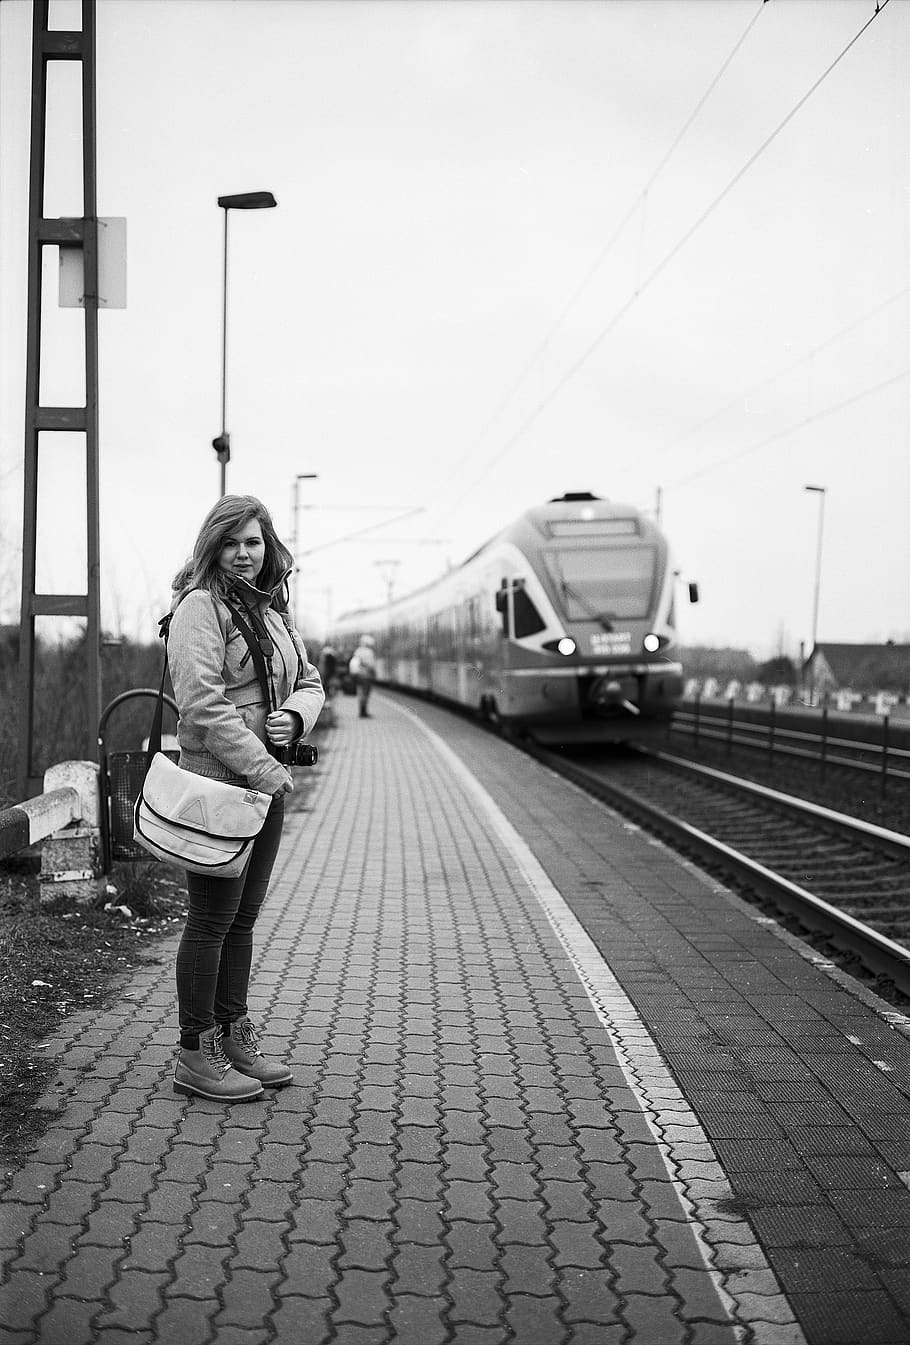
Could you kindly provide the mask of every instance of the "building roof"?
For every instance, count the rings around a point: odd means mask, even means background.
[[[818,653],[823,656],[839,687],[862,689],[904,689],[910,686],[910,644],[852,644],[819,642],[808,659],[810,666]]]

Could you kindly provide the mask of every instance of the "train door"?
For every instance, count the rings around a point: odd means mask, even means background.
[[[427,619],[426,630],[427,634],[426,639],[425,677],[424,684],[426,690],[431,693],[438,690],[436,671],[436,666],[439,655],[439,614],[432,614]]]
[[[428,691],[430,687],[429,654],[429,619],[424,613],[418,613],[415,617],[412,629],[413,633],[413,660],[414,680],[412,684],[422,691]]]
[[[509,716],[525,717],[538,709],[540,672],[538,665],[539,653],[523,642],[546,629],[546,623],[527,589],[526,579],[520,575],[502,579],[496,597],[496,609],[500,617],[501,642],[502,698],[500,712]]]
[[[496,697],[498,714],[508,716],[514,714],[514,673],[518,651],[514,641],[514,583],[512,578],[503,576],[495,596],[495,606],[499,619],[499,627],[497,645],[498,686]]]

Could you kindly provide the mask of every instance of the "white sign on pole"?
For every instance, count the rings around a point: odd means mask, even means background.
[[[99,309],[126,308],[126,217],[98,218],[98,271]],[[59,307],[84,307],[85,297],[83,251],[82,246],[59,246]]]

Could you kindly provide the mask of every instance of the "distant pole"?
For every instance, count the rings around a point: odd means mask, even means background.
[[[818,485],[807,485],[803,488],[808,492],[817,494],[819,498],[819,505],[815,573],[810,653],[809,657],[813,658],[817,642],[823,540],[824,516],[826,488]],[[813,663],[812,688],[814,694],[816,681],[815,668],[815,663]]]
[[[377,568],[379,568],[386,585],[386,602],[390,606],[393,600],[393,596],[395,573],[401,562],[397,559],[388,559],[374,562]]]
[[[295,475],[292,494],[292,541],[291,546],[293,562],[292,585],[292,608],[291,615],[296,627],[298,620],[298,603],[299,589],[298,566],[298,546],[299,542],[298,529],[299,495],[299,481],[304,480],[313,480],[318,479],[318,474],[312,473],[303,473]]]
[[[655,517],[658,527],[660,527],[662,522],[662,489],[659,485],[656,489],[656,496]]]

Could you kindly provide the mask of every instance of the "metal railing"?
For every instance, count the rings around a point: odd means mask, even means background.
[[[884,713],[878,720],[852,724],[863,736],[845,736],[844,726],[847,716],[832,716],[827,705],[818,710],[782,710],[772,701],[767,708],[738,705],[733,697],[725,702],[703,700],[697,695],[694,700],[683,702],[675,714],[670,732],[689,736],[696,749],[701,741],[724,745],[729,753],[736,747],[763,751],[771,760],[777,755],[816,762],[822,779],[828,767],[840,767],[877,775],[882,796],[886,794],[889,780],[910,781],[910,747],[895,742],[889,715]],[[903,741],[909,741],[905,731],[901,736]]]

